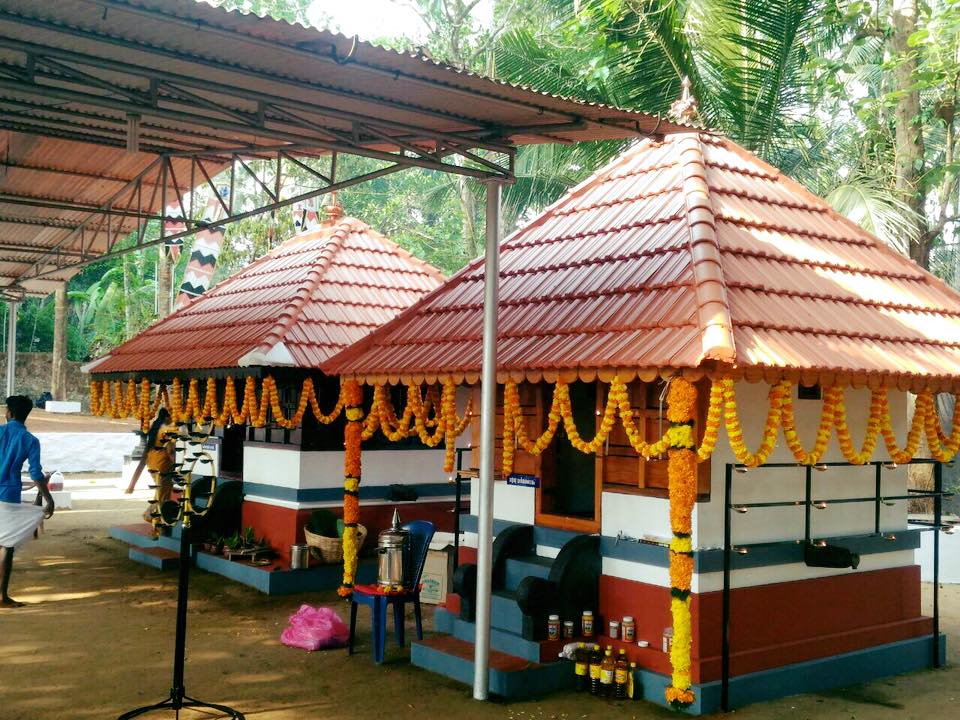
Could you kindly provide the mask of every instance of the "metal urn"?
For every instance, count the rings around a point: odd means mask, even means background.
[[[400,517],[397,509],[394,509],[391,527],[380,532],[378,538],[378,585],[385,587],[392,587],[405,586],[410,576],[411,554],[411,539],[410,532],[400,526]]]

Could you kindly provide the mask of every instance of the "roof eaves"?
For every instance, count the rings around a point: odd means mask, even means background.
[[[259,347],[251,351],[240,357],[237,363],[238,367],[264,366],[271,367],[296,367],[298,364],[286,345],[282,341],[277,343],[264,353]]]
[[[85,364],[81,365],[80,369],[81,373],[88,374],[95,372],[96,368],[112,358],[112,354],[108,354],[95,359]]]
[[[679,136],[676,149],[683,178],[683,193],[687,211],[686,215],[690,238],[689,243],[702,344],[701,361],[710,360],[731,364],[737,362],[731,317],[720,253],[715,230],[715,217],[707,182],[705,164],[698,133],[690,133]]]

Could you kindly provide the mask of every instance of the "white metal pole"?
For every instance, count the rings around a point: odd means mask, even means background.
[[[8,322],[7,345],[7,352],[6,395],[10,396],[14,394],[15,382],[16,358],[16,340],[18,305],[17,301],[8,301]]]
[[[488,696],[488,674],[490,643],[492,568],[494,463],[497,371],[496,354],[499,277],[500,209],[501,183],[490,179],[486,184],[486,223],[483,343],[481,385],[481,422],[479,482],[478,535],[475,634],[474,675],[473,697],[478,700],[486,700]]]

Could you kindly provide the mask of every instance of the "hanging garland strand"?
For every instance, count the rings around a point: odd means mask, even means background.
[[[352,593],[355,580],[358,558],[359,489],[361,477],[361,449],[363,429],[362,391],[360,386],[354,379],[343,382],[341,395],[344,401],[347,422],[344,433],[344,502],[343,511],[344,529],[343,538],[344,564],[342,584],[337,592],[342,597],[349,597]]]
[[[472,398],[468,399],[463,417],[457,416],[456,405],[457,386],[451,379],[444,383],[439,397],[434,390],[428,390],[426,399],[422,395],[420,387],[412,384],[407,386],[406,393],[407,400],[402,416],[398,419],[386,385],[377,385],[374,389],[373,403],[365,421],[363,439],[368,439],[379,429],[390,441],[397,441],[417,435],[426,446],[435,448],[442,440],[445,445],[444,472],[452,472],[455,465],[456,441],[472,420]],[[431,419],[431,408],[436,410]]]
[[[671,685],[666,689],[666,699],[674,708],[684,708],[693,704],[695,696],[692,690],[691,667],[692,628],[690,605],[690,594],[693,571],[692,514],[697,492],[697,454],[694,450],[695,444],[694,424],[697,402],[697,390],[688,380],[677,378],[670,382],[667,398],[667,418],[670,423],[670,448],[668,452],[668,476],[671,531],[673,536],[670,546],[671,609],[674,638],[670,656],[672,669]]]
[[[333,409],[328,413],[322,413],[312,379],[304,378],[296,411],[288,418],[284,415],[276,382],[271,375],[262,379],[259,402],[257,396],[257,380],[248,376],[245,381],[242,406],[238,407],[236,383],[234,377],[227,377],[224,384],[224,398],[222,406],[218,407],[217,379],[207,378],[201,402],[200,379],[194,378],[188,383],[186,400],[183,396],[183,382],[178,378],[174,379],[170,387],[160,386],[152,400],[152,383],[146,378],[139,380],[139,395],[137,383],[131,379],[124,390],[122,382],[92,381],[90,385],[90,408],[93,415],[120,418],[129,417],[140,421],[141,431],[145,432],[161,406],[167,408],[174,422],[184,423],[192,420],[221,426],[248,423],[256,427],[264,427],[270,417],[279,428],[291,429],[300,426],[308,407],[319,424],[330,424],[338,418],[343,408],[342,390]]]

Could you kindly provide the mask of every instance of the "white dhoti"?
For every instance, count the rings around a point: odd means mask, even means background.
[[[33,537],[34,531],[40,526],[44,516],[44,509],[39,506],[24,504],[0,502],[0,547],[17,547]]]

